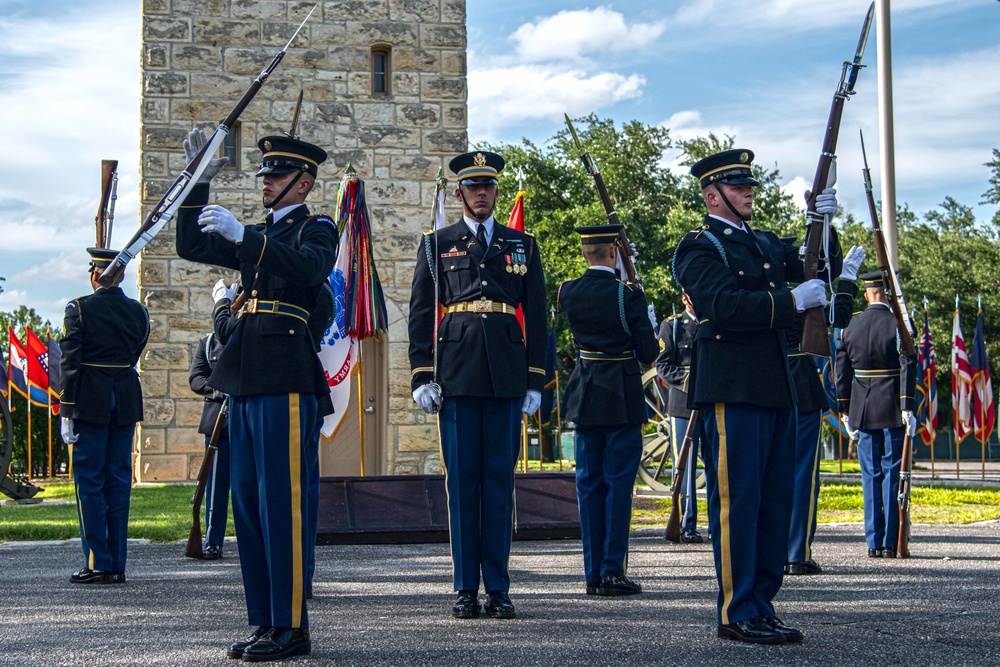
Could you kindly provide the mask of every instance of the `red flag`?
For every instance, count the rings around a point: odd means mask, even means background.
[[[511,212],[507,226],[513,229],[521,232],[525,232],[524,217],[524,202],[525,190],[519,190],[516,196],[514,206]],[[524,320],[521,306],[518,306],[515,314],[522,329],[524,332]]]
[[[30,329],[26,328],[26,346],[28,354],[28,383],[43,390],[48,390],[48,346],[38,338]]]
[[[925,298],[924,321],[920,342],[919,357],[920,378],[918,384],[918,390],[921,394],[918,410],[919,434],[925,445],[930,445],[935,439],[938,426],[938,408],[936,374],[936,356],[932,336],[929,330],[929,326],[927,306]]]
[[[970,370],[972,378],[972,413],[976,439],[981,443],[985,443],[992,433],[995,419],[993,391],[991,381],[989,364],[984,341],[984,316],[980,302],[972,353],[970,360]]]
[[[954,436],[956,444],[961,443],[973,430],[971,410],[972,377],[968,358],[965,348],[963,335],[961,331],[958,298],[956,298],[956,308],[954,318],[952,356],[951,368],[952,372],[952,400]]]

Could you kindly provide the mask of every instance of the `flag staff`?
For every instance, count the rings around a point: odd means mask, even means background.
[[[935,476],[935,455],[934,448],[936,441],[936,428],[935,431],[935,437],[931,439],[929,446],[930,450],[931,466],[931,472],[932,480]],[[928,298],[924,295],[925,326],[927,321],[927,313],[929,306]],[[925,391],[929,396],[930,386],[930,378],[924,377]],[[930,415],[928,411],[927,417],[927,421],[930,422]],[[922,344],[922,352],[928,352],[924,350]]]
[[[985,466],[986,458],[986,442],[990,435],[987,431],[985,412],[985,395],[978,395],[979,410],[980,416],[979,423],[981,426],[982,438],[979,437],[980,433],[976,433],[977,438],[980,442],[981,446],[981,467],[982,465],[981,479],[986,480],[986,470]],[[978,296],[978,318],[982,319],[982,302],[981,293]],[[982,394],[985,394],[986,387],[984,378],[979,382],[982,389]],[[977,321],[977,331],[979,326]],[[977,391],[977,395],[981,393]]]
[[[953,416],[953,421],[952,438],[955,445],[956,475],[956,479],[960,479],[960,446],[961,442],[957,436],[957,432],[960,415],[958,419]],[[960,299],[960,295],[956,293],[956,318],[959,317]],[[954,365],[952,380],[953,386],[956,381]],[[952,409],[954,415],[956,409],[954,403]],[[953,338],[953,347],[954,345],[954,336]]]

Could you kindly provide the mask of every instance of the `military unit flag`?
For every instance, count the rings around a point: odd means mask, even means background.
[[[938,407],[936,373],[936,358],[932,336],[929,329],[928,310],[927,300],[925,298],[924,309],[924,321],[920,339],[919,353],[918,400],[917,416],[918,422],[918,433],[925,445],[929,446],[934,442],[938,427]]]
[[[952,374],[952,403],[954,438],[956,444],[960,443],[973,431],[971,398],[972,388],[972,379],[969,361],[965,348],[964,339],[961,329],[959,307],[959,297],[956,295],[956,304],[953,328],[951,366]]]
[[[972,396],[972,416],[976,440],[984,444],[992,433],[995,421],[994,401],[990,375],[990,371],[984,338],[984,317],[980,297],[977,322],[972,352],[969,362],[971,376]]]

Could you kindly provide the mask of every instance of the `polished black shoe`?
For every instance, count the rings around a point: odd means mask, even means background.
[[[113,583],[113,574],[110,572],[84,568],[79,571],[71,574],[70,579],[71,583],[78,584],[109,584]]]
[[[811,559],[805,561],[799,562],[788,563],[785,569],[785,573],[791,575],[813,575],[822,573],[822,569],[816,562]]]
[[[609,596],[631,595],[642,593],[642,586],[625,575],[617,576],[604,576],[596,592],[598,595]]]
[[[755,644],[784,644],[786,641],[785,637],[764,623],[760,618],[745,620],[718,626],[717,636],[722,639]]]
[[[112,573],[111,578],[111,583],[117,584],[126,582],[126,574],[123,572],[115,572],[117,573]]]
[[[869,558],[883,558],[883,549],[875,549],[869,548],[867,553]]]
[[[245,640],[231,644],[227,652],[227,657],[231,659],[241,659],[246,649],[255,643],[271,631],[271,628],[266,626],[260,626],[253,631]]]
[[[683,531],[680,539],[682,543],[699,544],[705,542],[696,529],[687,529]]]
[[[893,558],[893,559],[897,557],[897,548],[887,548],[883,550],[883,557],[886,558]]]
[[[480,607],[476,592],[466,591],[460,591],[452,609],[452,616],[456,618],[468,619],[479,617]]]
[[[509,596],[506,592],[494,592],[487,594],[487,601],[485,607],[486,612],[491,618],[504,619],[515,618],[516,615],[514,606]]]
[[[271,631],[246,648],[242,655],[242,660],[248,662],[259,662],[279,660],[294,656],[311,654],[311,642],[308,628],[273,628]]]
[[[586,587],[586,595],[598,595],[598,589],[601,583],[595,583],[587,582]]]
[[[759,619],[764,624],[783,637],[786,643],[795,643],[802,642],[804,638],[803,633],[798,629],[786,625],[774,615],[763,616]]]
[[[202,559],[207,560],[217,560],[222,558],[222,545],[208,545],[203,550],[202,555]]]

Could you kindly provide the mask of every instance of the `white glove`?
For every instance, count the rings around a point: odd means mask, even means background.
[[[420,386],[412,392],[413,399],[425,413],[430,414],[436,413],[440,407],[441,401],[441,397],[438,389],[434,386],[428,383]]]
[[[187,139],[184,140],[183,145],[187,162],[190,163],[207,143],[206,134],[199,128],[194,128],[189,134]],[[210,182],[228,162],[228,158],[224,157],[222,158],[213,158],[209,160],[208,164],[196,182],[206,184]]]
[[[908,410],[902,410],[901,415],[903,424],[906,428],[906,435],[912,437],[916,435],[917,427],[918,423],[916,418],[912,411]]]
[[[232,300],[234,295],[235,289],[227,286],[224,279],[220,279],[212,288],[212,293],[213,301],[216,303],[223,299],[227,299]]]
[[[844,426],[847,431],[849,438],[853,441],[859,440],[859,433],[857,429],[853,429],[849,421],[849,415],[845,413],[841,416],[841,420]]]
[[[853,246],[847,253],[843,262],[840,278],[844,280],[851,281],[856,280],[858,273],[860,267],[866,257],[866,250],[860,246]]]
[[[541,401],[541,392],[534,390],[528,390],[521,409],[524,414],[531,415],[535,414],[539,409]]]
[[[80,437],[74,430],[74,422],[73,418],[61,417],[61,436],[63,441],[68,445],[76,443]]]
[[[813,279],[805,282],[792,289],[791,292],[798,312],[803,312],[813,307],[826,306],[828,303],[825,284],[821,279]]]
[[[833,188],[825,188],[816,198],[816,213],[823,215],[829,214],[831,215],[836,214],[838,208],[838,204],[836,196],[836,190]],[[811,196],[811,190],[805,191],[805,198],[807,203]]]
[[[649,304],[647,307],[647,313],[650,321],[653,328],[654,332],[658,331],[658,324],[653,304]]]
[[[629,242],[629,243],[631,251],[630,257],[634,260],[638,258],[638,252],[635,243]]]
[[[211,204],[204,207],[198,219],[198,224],[202,226],[202,233],[216,232],[225,239],[237,243],[241,243],[244,235],[244,227],[227,208],[217,205]]]

